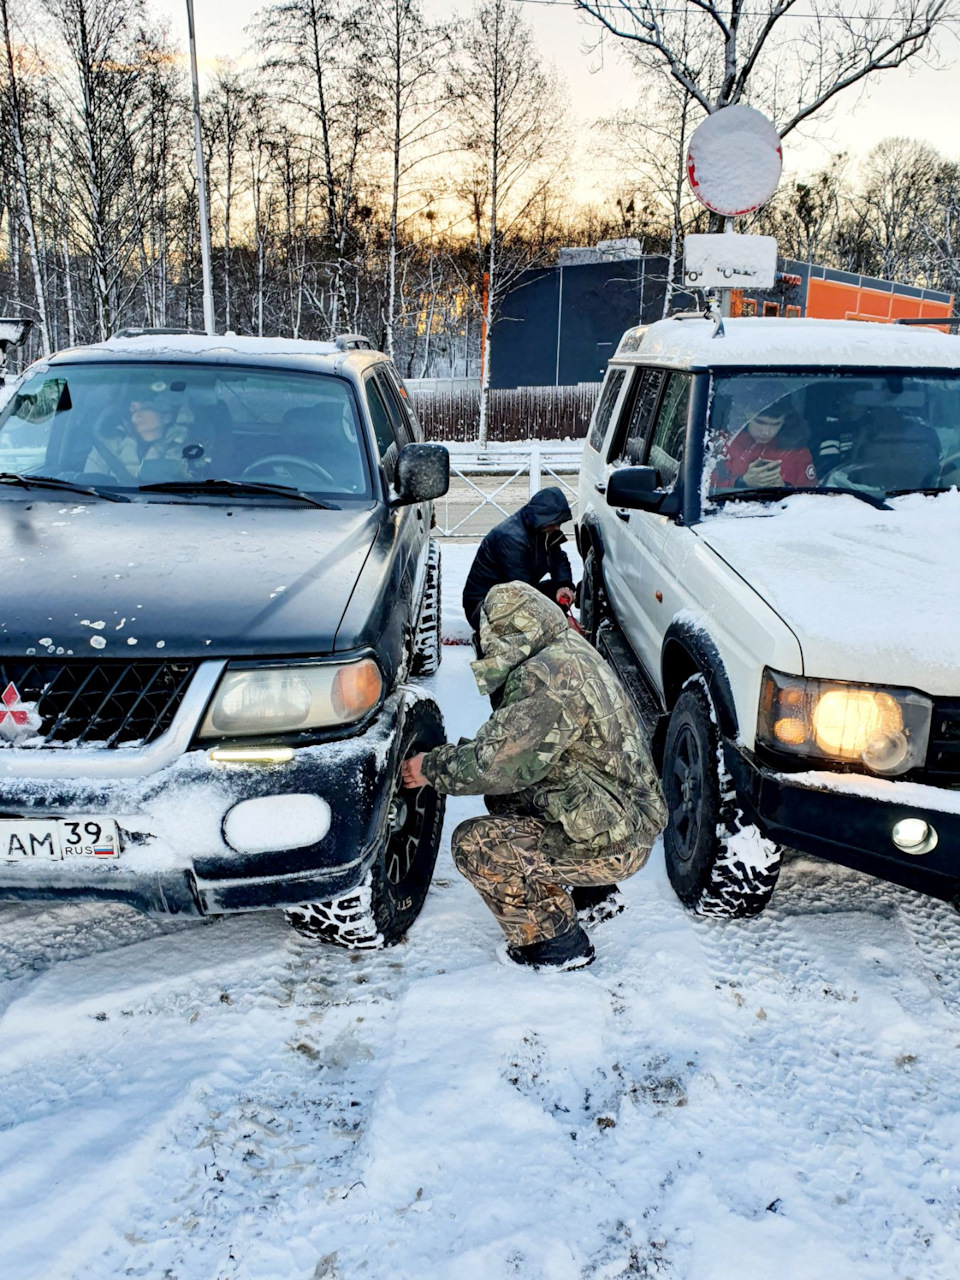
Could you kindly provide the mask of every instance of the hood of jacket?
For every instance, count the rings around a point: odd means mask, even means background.
[[[471,664],[481,694],[487,695],[505,682],[510,672],[549,645],[567,633],[567,622],[562,610],[534,587],[522,582],[511,582],[493,587],[486,595],[480,617],[480,646],[484,657]]]
[[[539,490],[521,510],[520,514],[523,521],[528,527],[539,530],[549,525],[559,525],[571,520],[572,514],[567,500],[560,487],[552,486]]]

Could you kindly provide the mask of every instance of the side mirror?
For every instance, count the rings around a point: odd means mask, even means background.
[[[621,468],[611,473],[607,483],[606,500],[608,505],[618,508],[653,511],[659,511],[666,496],[661,487],[663,481],[658,468],[647,466]]]
[[[442,496],[447,493],[449,486],[450,461],[447,449],[443,445],[411,443],[404,446],[398,454],[395,473],[396,505],[408,505],[431,500]]]

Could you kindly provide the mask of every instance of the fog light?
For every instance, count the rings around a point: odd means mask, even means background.
[[[223,837],[230,846],[241,853],[256,853],[301,848],[318,843],[330,829],[332,814],[329,804],[318,796],[306,794],[288,794],[246,800],[235,805],[226,815],[223,822]]]
[[[288,763],[295,757],[293,748],[275,747],[277,748],[213,748],[207,754],[212,762],[257,765],[274,765]]]
[[[892,832],[892,841],[902,852],[916,856],[928,853],[936,846],[938,839],[937,831],[923,819],[909,818],[898,821],[894,826]]]

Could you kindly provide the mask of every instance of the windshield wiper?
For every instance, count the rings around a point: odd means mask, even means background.
[[[779,486],[771,488],[743,488],[710,495],[710,502],[718,503],[743,498],[754,499],[758,498],[773,501],[778,501],[793,494],[836,494],[852,496],[879,510],[891,510],[884,498],[861,490],[833,487],[803,486]]]
[[[19,485],[24,488],[46,488],[83,494],[114,502],[128,502],[130,499],[124,495],[102,490],[95,487],[57,478],[7,472],[1,472],[0,483],[12,485]]]
[[[905,496],[911,494],[918,494],[931,496],[947,492],[957,486],[929,486],[927,487],[906,488],[891,490],[887,490],[887,497]]]
[[[154,483],[138,486],[141,493],[201,494],[208,493],[270,495],[298,500],[323,510],[341,510],[338,505],[317,499],[306,493],[292,487],[262,482],[209,478],[202,480],[180,480]]]

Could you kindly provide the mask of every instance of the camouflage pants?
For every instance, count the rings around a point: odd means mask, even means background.
[[[457,826],[452,839],[453,858],[459,871],[475,886],[499,922],[510,946],[524,946],[562,934],[577,922],[576,911],[568,887],[609,885],[626,879],[642,867],[650,851],[641,845],[599,854],[585,853],[582,848],[552,839],[549,854],[540,847],[547,824],[537,818],[518,814],[506,815],[497,814],[469,819]]]

